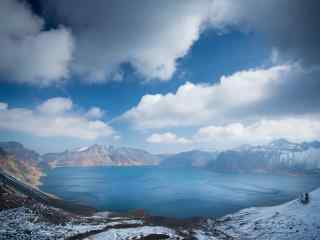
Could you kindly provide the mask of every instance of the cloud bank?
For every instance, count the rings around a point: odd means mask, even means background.
[[[286,119],[268,120],[260,120],[251,124],[246,125],[241,123],[234,123],[222,126],[208,126],[200,128],[193,137],[194,141],[201,145],[204,145],[212,148],[221,149],[225,149],[239,146],[245,144],[251,144],[255,145],[260,144],[264,144],[276,139],[284,138],[288,140],[297,142],[317,140],[320,138],[320,125],[319,118],[284,118]]]
[[[57,23],[65,25],[72,29],[76,40],[77,50],[75,54],[74,70],[83,75],[90,81],[105,81],[114,77],[123,63],[130,63],[136,71],[147,79],[170,80],[177,67],[177,60],[185,56],[204,30],[213,29],[219,34],[234,30],[261,32],[279,53],[279,57],[284,61],[299,61],[304,64],[319,64],[319,59],[317,55],[320,49],[319,44],[320,39],[319,26],[320,18],[318,12],[319,2],[315,0],[301,2],[300,0],[286,0],[282,1],[274,0],[260,2],[253,0],[207,0],[173,1],[167,0],[152,2],[145,0],[131,2],[115,0],[108,1],[98,0],[88,2],[84,0],[47,0],[41,2],[45,13],[50,15]]]
[[[144,80],[158,80],[165,81],[170,80],[178,67],[177,61],[187,55],[193,45],[205,30],[212,29],[219,34],[225,34],[236,29],[243,31],[261,32],[279,54],[278,62],[299,62],[308,66],[320,64],[318,55],[320,38],[319,29],[319,2],[315,0],[306,1],[294,0],[286,0],[282,1],[274,0],[260,2],[253,0],[207,0],[173,1],[167,0],[152,2],[146,0],[132,1],[112,0],[108,1],[98,0],[93,0],[89,2],[85,0],[48,0],[38,1],[40,16],[35,15],[24,1],[12,0],[2,0],[0,4],[0,45],[2,50],[0,54],[0,69],[9,78],[14,81],[48,85],[69,77],[70,73],[75,74],[85,81],[94,82],[100,82],[112,80],[118,81],[122,79],[122,65],[129,63]],[[57,27],[47,30],[48,25]]]
[[[9,108],[8,103],[0,103],[0,129],[28,133],[32,135],[44,137],[69,137],[87,140],[94,140],[100,137],[109,137],[114,134],[114,130],[106,123],[101,120],[92,120],[74,109],[71,99],[58,97],[46,100],[34,109],[22,108]]]
[[[272,96],[272,89],[287,77],[291,70],[291,66],[284,65],[263,69],[254,69],[246,71],[241,71],[229,76],[222,76],[219,84],[194,84],[188,82],[178,88],[176,93],[148,95],[143,96],[137,106],[136,106],[125,113],[122,118],[131,122],[135,126],[142,129],[149,128],[159,128],[189,126],[198,126],[213,121],[217,123],[224,123],[240,118],[249,118],[242,115],[247,112],[248,106],[257,104]],[[257,111],[251,113],[253,118]]]
[[[264,143],[279,138],[285,138],[295,141],[315,140],[320,138],[319,109],[320,98],[318,91],[320,85],[317,77],[319,73],[319,68],[310,68],[306,69],[299,64],[291,64],[240,71],[228,76],[222,76],[217,84],[198,84],[186,83],[179,87],[175,93],[146,95],[142,97],[138,104],[123,114],[120,119],[129,122],[136,128],[140,130],[176,129],[187,128],[195,129],[196,133],[188,140],[197,146],[209,146],[219,148],[226,148],[246,143],[251,144]],[[151,143],[166,143],[162,135],[156,134],[154,139],[150,137],[145,141]],[[182,138],[173,134],[176,139]]]

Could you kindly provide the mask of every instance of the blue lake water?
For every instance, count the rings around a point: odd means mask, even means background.
[[[43,185],[40,189],[54,194],[64,199],[83,203],[97,208],[102,211],[112,211],[123,212],[135,209],[144,209],[149,213],[155,215],[183,218],[196,216],[217,217],[248,207],[257,206],[267,206],[279,204],[295,198],[302,192],[310,191],[320,186],[320,176],[299,176],[255,174],[223,174],[201,169],[191,168],[181,169],[153,167],[90,167],[88,168],[57,168],[49,172],[47,176],[42,178]]]

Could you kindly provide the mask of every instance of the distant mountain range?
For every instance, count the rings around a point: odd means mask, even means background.
[[[293,143],[283,139],[281,139],[262,146],[247,146],[236,149],[221,152],[215,161],[211,162],[208,167],[217,171],[230,172],[287,172],[300,173],[308,171],[308,172],[320,169],[320,142],[316,141],[312,142],[297,143]]]
[[[166,154],[156,155],[140,149],[99,145],[96,144],[91,146],[57,153],[50,153],[41,155],[32,150],[25,148],[22,144],[15,142],[0,142],[0,168],[12,174],[21,179],[34,185],[39,183],[39,179],[44,172],[51,168],[60,167],[66,167],[113,166],[138,166],[149,165],[174,168],[189,167],[199,167],[222,172],[262,172],[269,173],[288,172],[293,173],[320,172],[320,141],[297,143],[293,143],[283,139],[280,139],[265,145],[257,146],[243,146],[235,149],[218,152],[213,152],[196,150],[174,154]]]
[[[51,167],[63,167],[80,166],[84,167],[89,166],[128,166],[151,165],[158,165],[160,161],[160,158],[143,150],[131,148],[127,148],[123,147],[117,148],[113,146],[109,146],[99,145],[96,144],[89,147],[86,147],[60,153],[52,153],[46,154],[42,156],[42,161],[47,163]]]
[[[204,167],[208,166],[211,162],[215,161],[217,157],[219,154],[219,152],[212,152],[196,150],[191,150],[193,151],[188,151],[175,154],[162,155],[161,158],[161,166],[166,167]]]

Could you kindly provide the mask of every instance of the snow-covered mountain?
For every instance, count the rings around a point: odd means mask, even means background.
[[[320,142],[314,142],[294,143],[281,139],[272,142],[266,145],[258,146],[246,146],[231,150],[225,151],[220,153],[215,161],[211,163],[210,168],[220,171],[232,172],[237,171],[250,171],[274,172],[283,171],[302,172],[320,169]]]
[[[131,148],[127,148],[123,147],[117,148],[113,146],[107,146],[95,144],[89,147],[85,147],[73,150],[60,153],[49,153],[42,156],[43,161],[48,163],[51,167],[64,166],[114,166],[137,165],[155,165],[159,163],[160,159],[156,156],[149,153],[143,150]]]

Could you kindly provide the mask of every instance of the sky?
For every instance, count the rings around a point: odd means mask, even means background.
[[[320,80],[320,48],[319,1],[282,0],[257,1],[253,0],[169,0],[155,1],[91,0],[1,0],[0,7],[0,141],[19,141],[28,147],[43,153],[61,151],[96,143],[101,144],[142,148],[155,153],[179,152],[194,149],[218,150],[234,148],[246,144],[263,144],[282,137],[295,142],[320,140]]]

